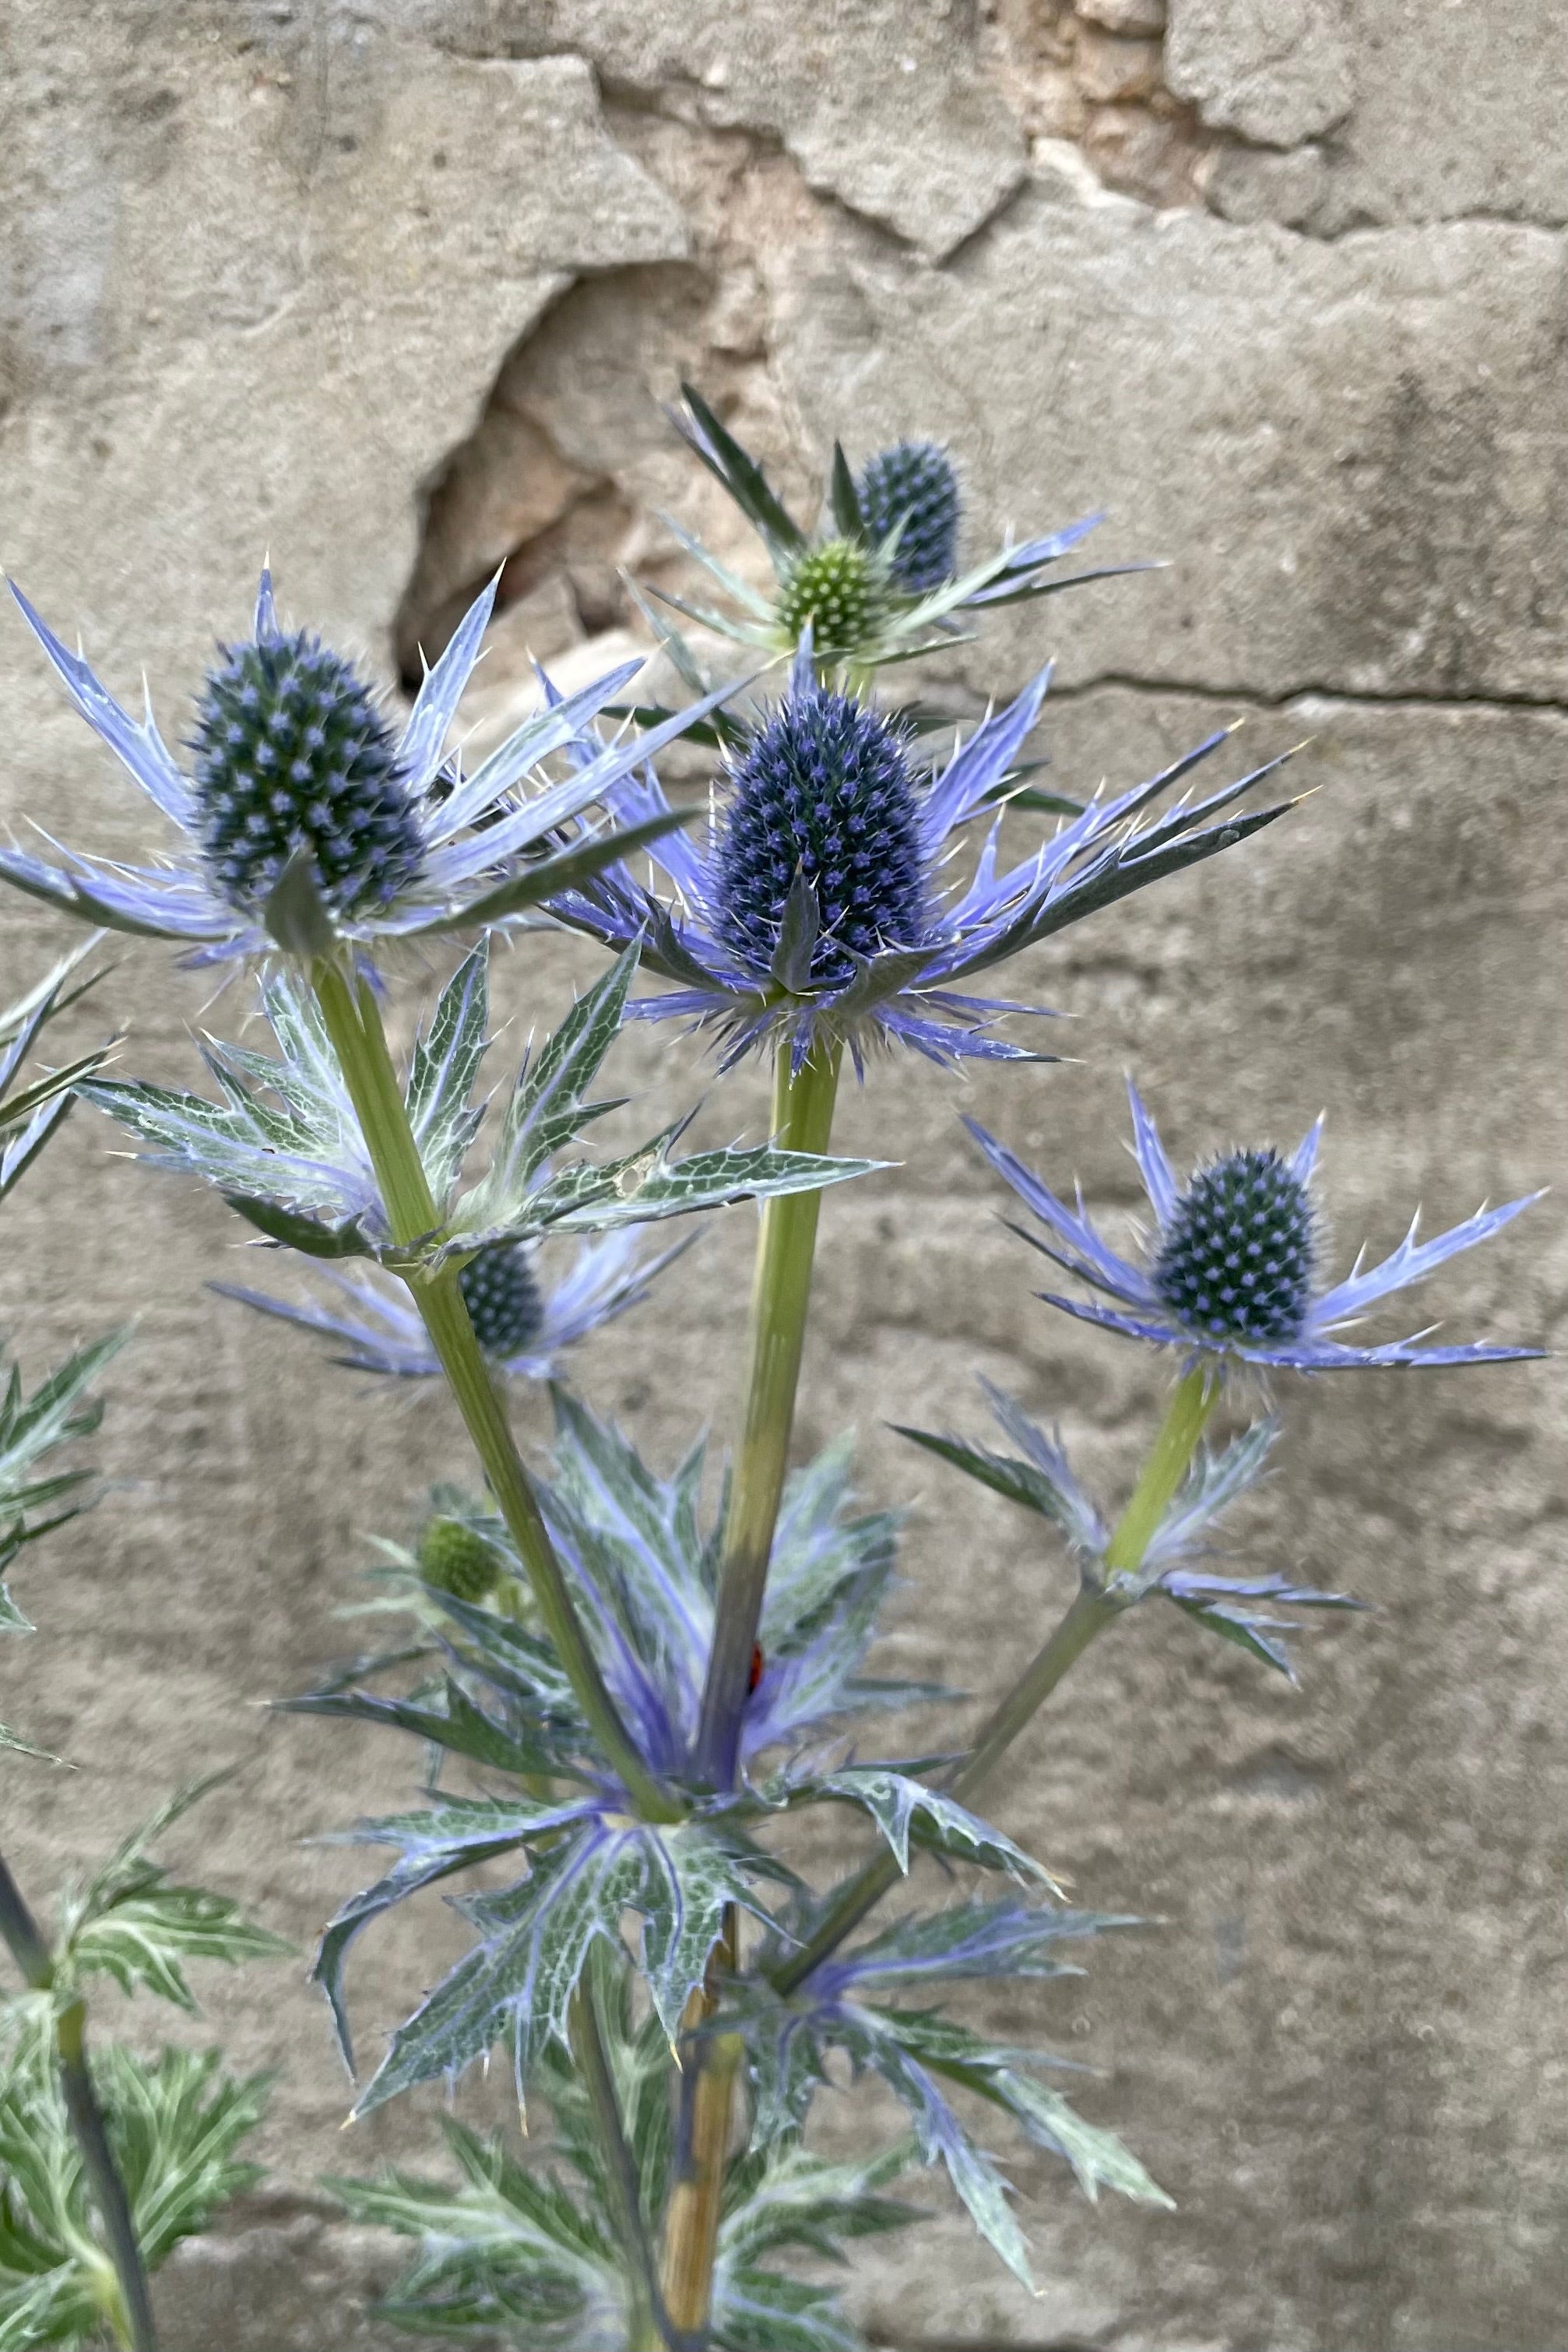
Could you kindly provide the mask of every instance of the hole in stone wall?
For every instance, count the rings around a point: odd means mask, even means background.
[[[404,686],[417,686],[422,658],[436,659],[472,596],[499,569],[500,583],[489,659],[476,684],[493,690],[504,670],[523,677],[529,654],[553,660],[587,640],[626,628],[634,618],[621,576],[623,568],[658,584],[672,580],[685,561],[654,519],[660,507],[691,513],[696,467],[662,411],[682,376],[695,376],[728,413],[761,373],[761,336],[738,351],[731,299],[721,296],[710,273],[696,265],[666,265],[606,273],[568,290],[508,354],[473,433],[452,450],[426,487],[416,558],[394,624],[395,654]]]

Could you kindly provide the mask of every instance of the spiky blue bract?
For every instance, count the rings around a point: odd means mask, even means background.
[[[1153,1280],[1165,1305],[1186,1325],[1217,1340],[1259,1345],[1291,1341],[1300,1334],[1310,1307],[1314,1258],[1313,1216],[1306,1185],[1272,1149],[1237,1150],[1196,1171],[1180,1198],[1163,1236]]]
[[[18,848],[0,847],[0,877],[58,909],[100,926],[182,942],[195,964],[277,950],[314,956],[338,938],[355,943],[504,920],[623,851],[596,822],[578,829],[566,865],[559,857],[559,829],[581,818],[645,757],[717,706],[733,687],[660,722],[644,739],[598,746],[563,780],[545,782],[540,768],[626,686],[641,664],[635,660],[527,719],[468,776],[445,745],[493,608],[494,583],[475,601],[422,687],[396,740],[352,663],[308,634],[280,628],[268,573],[262,573],[251,640],[226,651],[196,714],[195,772],[187,777],[167,749],[150,713],[134,721],[13,585],[17,604],[79,712],[179,835],[173,855],[153,864],[129,865],[65,849],[57,863]]]
[[[1477,1214],[1426,1243],[1417,1243],[1415,1220],[1398,1249],[1365,1272],[1360,1257],[1346,1279],[1321,1291],[1314,1287],[1310,1184],[1322,1123],[1320,1118],[1289,1159],[1267,1148],[1236,1151],[1198,1172],[1184,1191],[1178,1184],[1151,1115],[1130,1083],[1135,1154],[1157,1229],[1145,1264],[1127,1258],[1106,1243],[1080,1205],[1071,1208],[986,1130],[964,1120],[988,1160],[1036,1217],[1042,1231],[1025,1235],[1042,1254],[1116,1304],[1110,1307],[1047,1293],[1042,1297],[1082,1320],[1187,1354],[1304,1371],[1383,1366],[1443,1366],[1532,1358],[1541,1349],[1489,1344],[1423,1345],[1424,1334],[1372,1346],[1356,1346],[1337,1336],[1380,1299],[1420,1281],[1448,1259],[1494,1234],[1541,1195],[1533,1193]],[[1261,1269],[1250,1293],[1240,1279],[1250,1265]],[[1247,1255],[1250,1240],[1259,1244],[1256,1260]]]
[[[421,865],[421,837],[391,730],[353,666],[306,631],[267,636],[223,652],[208,677],[196,712],[193,786],[204,856],[217,890],[243,913],[259,914],[291,856],[305,853],[325,904],[344,916],[387,906],[415,881]]]
[[[927,891],[915,790],[900,730],[857,700],[829,691],[808,691],[786,700],[754,735],[731,770],[728,801],[714,864],[719,940],[749,962],[770,966],[778,952],[791,888],[801,875],[813,893],[820,929],[809,954],[805,975],[817,984],[850,982],[858,963],[887,947],[913,945],[927,930]]]
[[[643,1301],[657,1276],[691,1244],[688,1239],[658,1252],[642,1248],[635,1233],[622,1231],[583,1243],[562,1279],[544,1285],[527,1245],[497,1244],[467,1265],[458,1279],[479,1339],[496,1369],[513,1379],[537,1381],[564,1377],[563,1354],[594,1331]],[[404,1284],[380,1272],[321,1268],[320,1278],[334,1286],[342,1303],[297,1305],[239,1285],[214,1284],[218,1294],[336,1341],[342,1351],[334,1360],[354,1370],[408,1379],[438,1379],[442,1367]]]
[[[891,559],[894,578],[902,590],[924,594],[954,574],[962,503],[956,470],[945,448],[929,440],[903,439],[868,459],[856,486],[867,532],[880,543],[899,533]]]
[[[950,761],[921,784],[909,784],[910,820],[893,782],[893,746],[908,756],[889,726],[869,714],[832,723],[841,764],[869,782],[791,808],[793,772],[781,745],[826,744],[829,717],[843,708],[816,685],[809,643],[798,651],[790,691],[735,761],[748,799],[717,799],[705,838],[667,835],[649,853],[671,887],[658,896],[625,861],[606,865],[589,885],[554,894],[550,911],[611,947],[639,942],[641,966],[675,984],[668,994],[633,1003],[640,1018],[685,1018],[720,1033],[728,1063],[754,1047],[784,1045],[798,1067],[818,1043],[845,1045],[858,1067],[874,1044],[905,1044],[943,1064],[964,1058],[1039,1058],[994,1033],[1002,1015],[1040,1010],[963,992],[963,983],[1147,884],[1214,856],[1283,814],[1289,803],[1239,814],[1232,804],[1282,762],[1276,760],[1196,802],[1184,797],[1162,815],[1152,803],[1228,739],[1219,730],[1149,782],[1107,800],[1097,798],[1016,865],[999,859],[1001,815],[1018,761],[1040,712],[1050,672],[1043,671],[956,748]],[[651,764],[614,795],[613,815],[628,825],[657,822],[669,806]],[[954,838],[973,818],[989,822],[967,880],[952,880]],[[829,865],[815,880],[806,866],[831,837],[837,856],[863,857],[862,866]],[[864,946],[830,928],[829,913],[863,924]],[[875,803],[871,822],[844,820],[862,790]]]
[[[526,1246],[517,1244],[499,1244],[480,1250],[462,1269],[458,1280],[480,1349],[502,1360],[527,1352],[538,1339],[545,1319],[545,1305]]]

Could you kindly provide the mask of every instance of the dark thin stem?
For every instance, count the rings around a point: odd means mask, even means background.
[[[145,2273],[130,2202],[113,2156],[86,2059],[86,2005],[79,1996],[61,2008],[53,2023],[56,2058],[67,2115],[77,2139],[119,2287],[121,2309],[112,2316],[130,2352],[156,2352],[156,2336]],[[4,1858],[0,1856],[0,1933],[27,1985],[36,1991],[50,1993],[55,1975],[53,1957]]]
[[[572,1997],[569,2018],[571,2045],[590,2099],[605,2165],[606,2179],[628,2274],[629,2302],[627,2334],[628,2352],[663,2352],[670,2340],[665,2322],[658,2273],[643,2214],[638,2174],[626,2136],[613,2070],[605,2041],[590,1962]]]

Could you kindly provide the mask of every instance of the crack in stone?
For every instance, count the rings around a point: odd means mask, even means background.
[[[1264,710],[1279,710],[1304,700],[1321,700],[1355,708],[1451,710],[1531,711],[1568,719],[1568,699],[1526,694],[1442,694],[1414,689],[1359,689],[1317,681],[1300,683],[1275,691],[1199,680],[1151,678],[1112,670],[1065,684],[1051,684],[1047,707],[1104,691],[1120,690],[1148,697],[1186,696]]]

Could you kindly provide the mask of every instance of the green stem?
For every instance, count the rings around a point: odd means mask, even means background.
[[[752,1298],[746,1409],[732,1474],[713,1638],[704,1694],[698,1748],[698,1770],[717,1788],[732,1786],[774,1531],[786,1468],[811,1288],[820,1192],[813,1192],[769,1199],[763,1207]],[[780,1148],[819,1154],[827,1151],[841,1056],[837,1045],[815,1049],[796,1073],[786,1045],[781,1045],[775,1067],[773,1137]]]
[[[627,2268],[627,2352],[665,2352],[668,2340],[654,2257],[644,2219],[637,2166],[626,2137],[612,2065],[605,2045],[592,1960],[572,1995],[568,2020],[571,2045],[591,2104],[605,2164],[606,2183]]]
[[[96,2204],[118,2287],[117,2308],[110,2315],[128,2352],[156,2352],[156,2336],[145,2273],[130,2201],[112,2151],[86,2059],[86,2005],[79,1996],[61,2006],[53,2023],[56,2058],[66,2112],[80,2149],[90,2192]],[[27,1985],[46,1994],[54,1990],[54,1958],[4,1859],[0,1856],[0,1933]]]
[[[578,1618],[561,1567],[510,1431],[507,1414],[472,1328],[454,1267],[405,1277],[526,1571],[547,1633],[600,1747],[644,1819],[668,1822],[683,1818],[683,1810],[650,1774],[625,1729]],[[324,959],[313,965],[312,979],[321,1014],[363,1133],[395,1244],[406,1248],[434,1234],[440,1223],[374,996],[366,985],[354,985],[337,963]]]
[[[967,1802],[978,1793],[1002,1758],[1088,1646],[1138,1595],[1085,1584],[1037,1654],[995,1707],[963,1764],[948,1782],[952,1794]],[[1163,1513],[1181,1485],[1218,1395],[1217,1384],[1200,1368],[1180,1381],[1131,1497],[1112,1534],[1102,1565],[1107,1580],[1131,1577],[1141,1565]],[[776,1990],[787,1995],[800,1985],[862,1921],[902,1875],[892,1853],[886,1849],[844,1885],[814,1936],[772,1976]]]
[[[1129,1501],[1112,1534],[1103,1562],[1106,1580],[1137,1573],[1166,1509],[1184,1480],[1198,1443],[1218,1399],[1219,1386],[1212,1372],[1201,1364],[1185,1373],[1173,1391],[1163,1421]]]
[[[698,1738],[697,1769],[716,1788],[732,1787],[788,1454],[812,1283],[820,1192],[770,1199],[763,1208],[752,1294],[746,1406],[730,1489],[715,1622]],[[688,2063],[681,2083],[677,2173],[665,2223],[664,2281],[667,2313],[681,2339],[700,2338],[708,2322],[734,2091],[742,2049],[728,2034],[687,2043]],[[816,1047],[796,1072],[786,1043],[775,1061],[773,1134],[781,1148],[825,1154],[829,1144],[841,1054],[839,1045]],[[733,1968],[736,1927],[732,1918],[717,1961]],[[700,2014],[710,2014],[716,1999],[700,1996]]]

